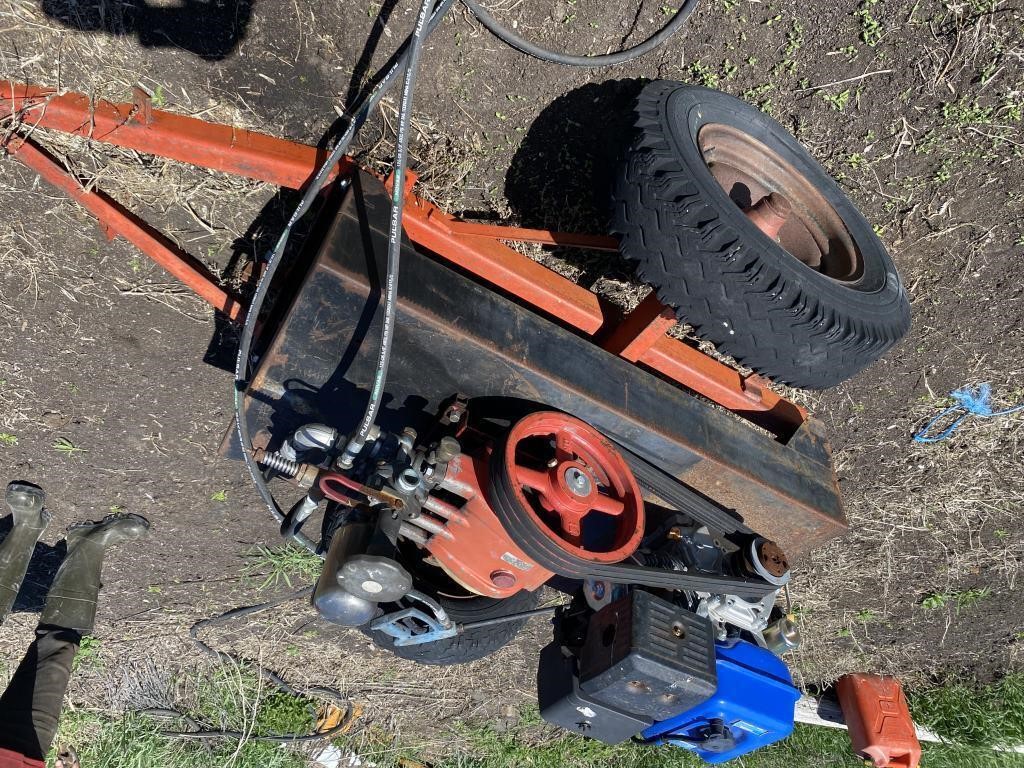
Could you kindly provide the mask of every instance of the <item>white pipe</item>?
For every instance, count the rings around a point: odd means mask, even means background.
[[[840,707],[837,702],[829,699],[819,700],[805,694],[796,702],[795,718],[796,722],[824,727],[839,729],[847,729],[847,725]],[[918,740],[922,742],[939,743],[955,746],[963,746],[943,738],[929,729],[919,725],[915,724],[915,729]],[[1024,754],[1024,745],[1016,746],[990,746],[991,750],[1001,752]]]

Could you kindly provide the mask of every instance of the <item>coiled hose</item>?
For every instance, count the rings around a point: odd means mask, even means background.
[[[514,48],[533,57],[549,62],[572,67],[594,68],[621,64],[647,54],[666,42],[681,29],[698,4],[699,0],[685,0],[662,29],[646,40],[630,48],[617,52],[592,56],[567,54],[549,50],[532,43],[500,23],[484,8],[475,0],[462,0],[463,3],[484,27],[504,42]]]
[[[243,410],[245,395],[248,383],[251,348],[258,317],[274,275],[280,265],[286,247],[296,223],[308,212],[316,198],[328,183],[331,172],[348,149],[352,140],[370,112],[395,82],[402,71],[408,65],[414,45],[421,46],[423,39],[431,34],[455,1],[441,0],[424,26],[417,25],[421,34],[417,39],[412,36],[403,44],[401,52],[390,69],[366,97],[353,108],[351,121],[330,154],[307,185],[300,201],[275,244],[274,249],[266,256],[266,266],[257,285],[241,332],[236,362],[234,395],[237,432],[245,462],[258,492],[277,522],[282,523],[286,515],[278,505],[253,455],[248,423]],[[298,531],[292,538],[310,552],[318,553],[317,543]],[[385,347],[382,339],[381,359],[386,361],[390,354],[390,339]],[[367,411],[373,408],[374,419],[379,405],[372,396]],[[386,367],[375,379],[382,382],[386,372]],[[397,288],[397,273],[392,281],[389,276],[389,284]],[[434,0],[424,0],[423,7],[430,8]],[[398,168],[396,168],[396,189],[402,189],[398,182]],[[385,312],[389,312],[387,304],[394,305],[394,300],[385,304]],[[400,173],[404,180],[404,162]],[[398,241],[400,246],[400,227]],[[393,305],[390,311],[393,317]]]

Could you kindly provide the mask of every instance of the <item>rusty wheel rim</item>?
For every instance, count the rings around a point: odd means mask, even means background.
[[[700,129],[697,142],[708,169],[730,199],[747,214],[752,223],[790,255],[806,266],[837,282],[852,283],[858,281],[863,272],[862,259],[854,241],[842,218],[819,190],[789,162],[778,153],[740,129],[720,123],[709,123]]]

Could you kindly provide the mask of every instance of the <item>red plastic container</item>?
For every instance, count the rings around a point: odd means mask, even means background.
[[[921,755],[921,748],[902,687],[896,678],[865,674],[851,674],[841,677],[837,684],[838,697],[849,732],[854,752],[873,763],[876,768],[917,768]]]

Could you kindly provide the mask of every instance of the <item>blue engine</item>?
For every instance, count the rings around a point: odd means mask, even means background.
[[[718,686],[713,696],[701,704],[671,718],[657,722],[642,732],[642,739],[653,744],[669,744],[689,749],[709,763],[722,763],[787,737],[793,730],[795,705],[800,696],[784,662],[772,652],[742,640],[714,644]]]
[[[538,671],[538,700],[543,720],[610,745],[632,740],[653,745],[676,745],[692,751],[709,763],[722,763],[787,737],[793,731],[795,704],[800,696],[783,661],[771,651],[735,636],[716,642],[712,621],[648,591],[635,589],[596,612],[580,604],[556,615],[556,639],[542,651]]]

